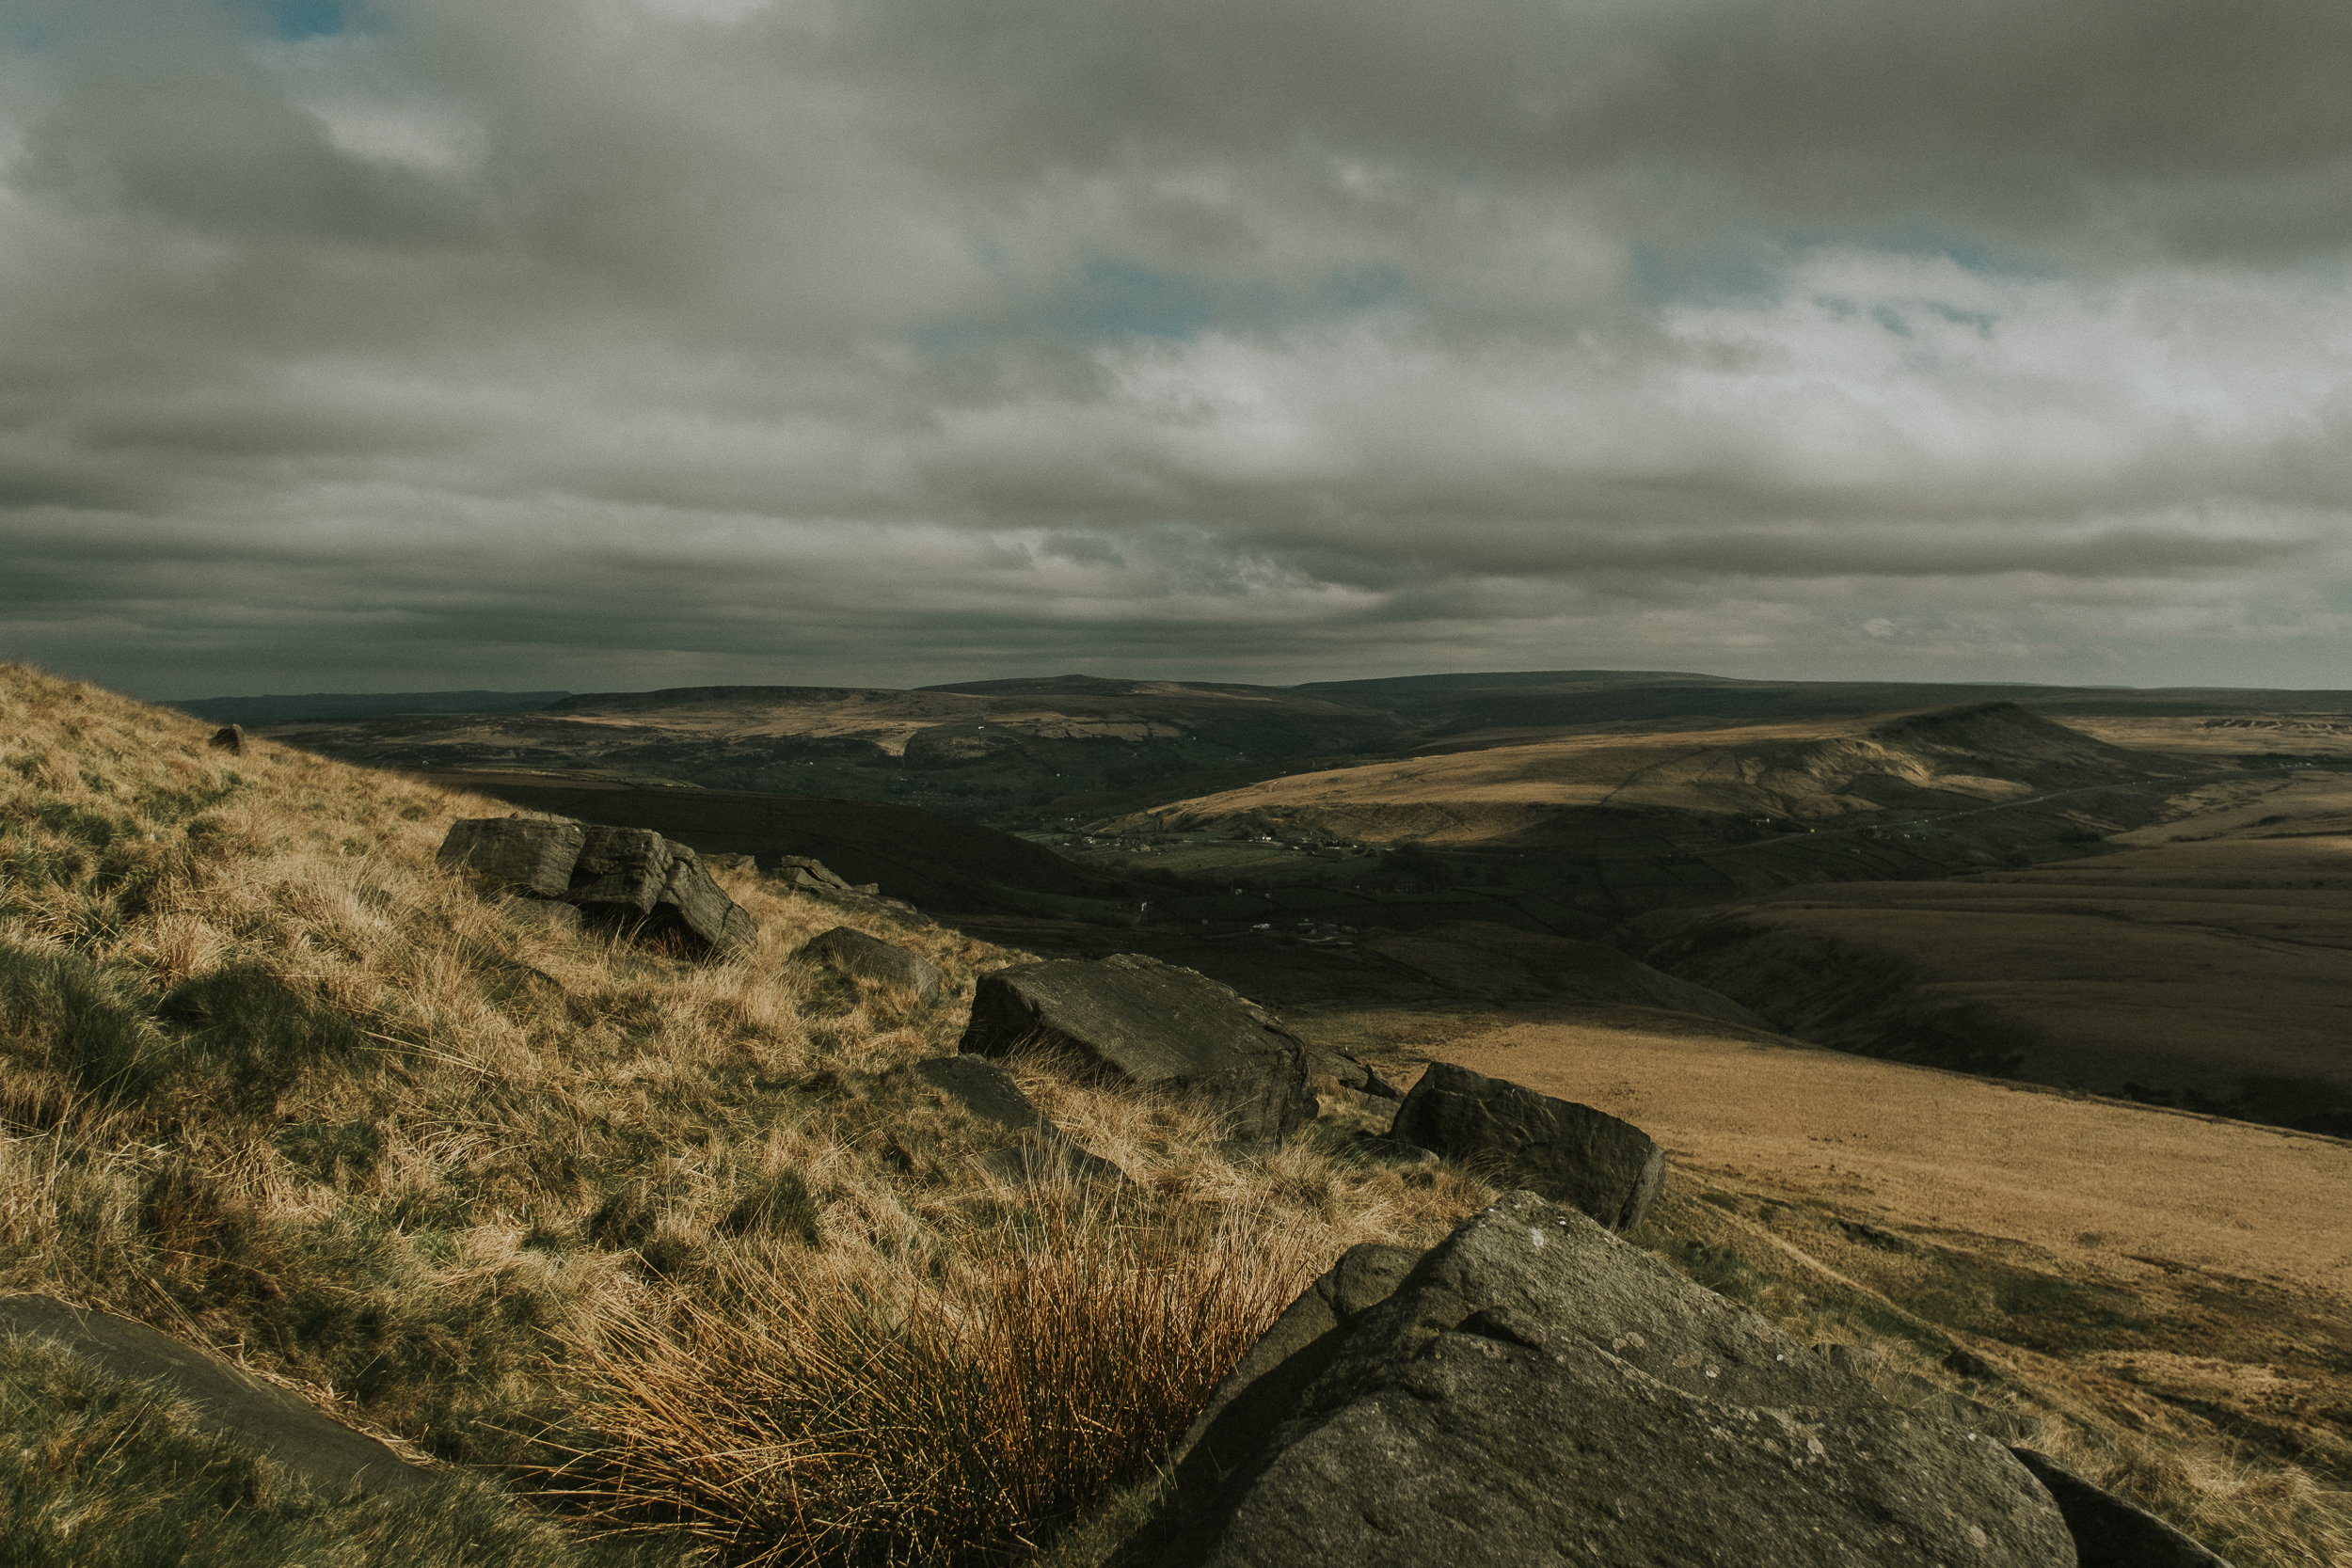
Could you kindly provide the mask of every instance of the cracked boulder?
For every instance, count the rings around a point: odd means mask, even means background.
[[[1168,1568],[1253,1568],[1334,1560],[1358,1568],[1516,1568],[1527,1564],[1741,1565],[1745,1568],[2070,1568],[2077,1560],[2065,1519],[2041,1482],[1993,1436],[1947,1415],[1890,1401],[1848,1361],[1808,1348],[1619,1239],[1580,1211],[1520,1191],[1472,1218],[1406,1270],[1392,1256],[1351,1254],[1277,1324],[1271,1352],[1248,1355],[1178,1450],[1177,1526],[1162,1559]]]
[[[641,935],[679,929],[702,949],[724,958],[747,950],[756,942],[758,926],[712,879],[694,850],[650,831],[584,824],[568,819],[518,817],[461,820],[453,824],[436,858],[444,868],[469,867],[491,886],[535,898],[560,901],[607,924],[619,924]]]
[[[1068,1054],[1096,1079],[1199,1097],[1225,1111],[1236,1140],[1277,1141],[1315,1115],[1315,1101],[1307,1085],[1307,1048],[1268,1011],[1199,973],[1139,955],[1122,954],[1099,961],[1057,960],[1017,966],[982,976],[977,985],[961,1051],[997,1058],[1029,1046]]]

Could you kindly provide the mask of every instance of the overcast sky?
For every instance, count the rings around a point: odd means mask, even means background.
[[[707,682],[904,684],[1065,671],[1277,681],[1449,670],[1629,667],[1745,675],[2352,686],[2352,8],[2339,0],[0,0],[0,652],[151,696],[469,687],[613,689]]]

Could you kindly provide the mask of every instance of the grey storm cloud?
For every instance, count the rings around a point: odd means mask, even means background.
[[[2352,469],[2352,14],[2336,4],[1868,0],[0,0],[0,648],[161,696],[312,684],[626,687],[712,680],[904,682],[1083,667],[1274,680],[1418,669],[1680,664],[1749,673],[2341,684]]]

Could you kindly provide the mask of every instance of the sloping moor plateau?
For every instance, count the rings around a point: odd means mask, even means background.
[[[1814,822],[1862,813],[1962,811],[2045,794],[2139,782],[2169,760],[2114,747],[2001,702],[1869,719],[1580,736],[1400,760],[1282,778],[1163,809],[1159,816],[1179,823],[1247,812],[1273,811],[1310,818],[1327,831],[1370,838],[1492,842],[1542,838],[1553,815],[1576,808],[1640,808]]]
[[[2352,774],[2298,769],[2214,782],[2180,797],[2170,823],[2117,835],[2122,852],[1941,881],[1852,882],[1779,892],[1715,910],[1653,914],[1637,925],[1649,962],[1738,1000],[1793,1035],[1846,1049],[2340,1133],[2352,1129]]]

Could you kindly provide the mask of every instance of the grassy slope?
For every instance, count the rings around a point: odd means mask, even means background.
[[[971,1168],[986,1139],[904,1070],[913,1059],[952,1051],[974,974],[1015,958],[935,927],[856,921],[939,963],[951,990],[937,1006],[803,969],[789,955],[836,913],[740,879],[729,888],[763,926],[756,954],[715,968],[532,927],[431,863],[450,821],[492,806],[262,743],[243,758],[205,749],[206,725],[9,666],[0,681],[0,1288],[45,1290],[227,1349],[361,1423],[446,1461],[548,1465],[567,1448],[588,1453],[561,1482],[612,1513],[638,1478],[676,1463],[664,1439],[726,1423],[724,1390],[679,1362],[680,1343],[747,1379],[777,1372],[774,1344],[723,1335],[731,1304],[884,1323],[899,1345],[967,1362],[989,1347],[916,1330],[1005,1314],[1004,1280],[1027,1276],[1043,1206]],[[1116,1100],[1030,1072],[1036,1095],[1081,1137],[1142,1179],[1121,1208],[1077,1221],[1106,1269],[1142,1278],[1195,1259],[1173,1329],[1196,1396],[1303,1280],[1357,1239],[1431,1240],[1483,1196],[1476,1183],[1336,1165],[1311,1143],[1253,1164],[1218,1154],[1208,1124],[1182,1108]],[[752,1518],[747,1553],[789,1530],[742,1477],[704,1476],[723,1533]],[[1163,1409],[1090,1485],[1145,1460],[1182,1414]],[[1077,1500],[1047,1490],[991,1528],[1036,1530]],[[1053,1418],[1120,1425],[1125,1416],[1078,1410]],[[1252,1234],[1248,1249],[1215,1244],[1234,1226]]]
[[[1262,1323],[1349,1242],[1429,1242],[1488,1193],[1460,1171],[1416,1178],[1359,1164],[1312,1137],[1262,1162],[1229,1158],[1197,1115],[1079,1089],[1031,1063],[1025,1082],[1058,1120],[1141,1179],[1115,1201],[1024,1194],[974,1171],[980,1132],[915,1085],[905,1064],[952,1048],[974,974],[1017,957],[932,927],[856,922],[928,955],[950,978],[939,1006],[803,970],[788,955],[835,914],[739,879],[729,888],[763,925],[758,953],[718,969],[532,927],[431,865],[449,821],[491,806],[276,748],[234,759],[203,748],[206,725],[13,667],[0,672],[0,1288],[49,1290],[215,1345],[377,1433],[474,1469],[452,1482],[450,1516],[485,1521],[461,1542],[369,1507],[289,1496],[269,1472],[206,1449],[171,1404],[0,1346],[11,1430],[0,1531],[37,1561],[109,1562],[96,1520],[163,1519],[182,1539],[229,1542],[210,1561],[461,1562],[586,1560],[586,1529],[648,1529],[654,1560],[696,1543],[731,1560],[949,1560],[1021,1550],[1103,1498],[1128,1502],[1052,1555],[1089,1562],[1139,1516],[1134,1479]],[[1796,1327],[1902,1345],[1902,1309],[1805,1263],[1698,1196],[1697,1180],[1675,1189],[1647,1239]],[[2185,1520],[2277,1505],[2279,1530],[2237,1530],[2241,1565],[2324,1562],[2343,1545],[2304,1481],[2207,1475],[2143,1444],[2103,1472]],[[556,1530],[480,1478],[504,1478],[575,1513]]]

